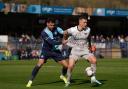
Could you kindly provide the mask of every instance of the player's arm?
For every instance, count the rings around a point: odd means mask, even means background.
[[[88,39],[88,47],[91,48],[91,36],[89,34]]]
[[[88,38],[88,45],[90,52],[92,52],[96,51],[96,49],[95,45],[92,45],[91,42],[91,35],[89,35]]]
[[[66,40],[68,39],[68,31],[66,29],[63,34],[63,39]]]
[[[88,46],[91,53],[92,52],[96,51],[96,47],[95,46],[91,44],[91,29],[88,36],[88,40],[87,38],[88,42]],[[88,29],[90,29],[89,27]]]
[[[67,43],[68,35],[68,31],[66,29],[63,33],[63,44]]]
[[[58,27],[57,28],[58,33],[63,35],[64,32],[62,28]]]
[[[50,44],[53,45],[59,45],[63,42],[60,42],[50,38],[46,33],[42,33],[42,38]]]

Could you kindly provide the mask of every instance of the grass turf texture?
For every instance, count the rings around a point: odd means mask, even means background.
[[[103,84],[99,86],[94,85],[90,84],[90,82],[89,78],[85,75],[84,70],[89,64],[89,63],[83,60],[79,61],[74,69],[72,78],[73,80],[71,86],[67,87],[67,89],[127,89],[128,79],[128,59],[98,59],[97,72],[97,79],[101,81]],[[21,60],[19,61],[0,61],[0,89],[28,89],[25,87],[32,70],[35,65],[37,61],[38,60],[34,60],[26,61]],[[64,84],[64,82],[59,79],[60,72],[61,68],[61,66],[50,60],[41,68],[41,69],[38,74],[34,81],[32,86],[31,89],[65,89]]]

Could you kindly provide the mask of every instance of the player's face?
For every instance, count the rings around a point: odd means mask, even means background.
[[[50,30],[53,30],[55,26],[55,23],[51,22],[49,22],[48,21],[47,26]]]
[[[81,28],[85,29],[87,26],[87,20],[85,19],[80,19],[79,22],[79,26],[80,24]]]

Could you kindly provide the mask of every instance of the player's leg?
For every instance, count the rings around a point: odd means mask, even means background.
[[[62,60],[57,62],[63,66],[62,71],[62,75],[66,75],[68,66],[68,62],[66,60]]]
[[[57,62],[63,66],[62,69],[62,71],[60,76],[60,80],[61,79],[65,82],[63,83],[67,83],[67,80],[65,76],[67,74],[68,62],[65,60],[61,60]]]
[[[30,80],[34,80],[34,79],[36,76],[38,72],[41,67],[45,62],[45,60],[41,59],[40,58],[37,64],[34,68],[32,72],[32,76],[31,76]]]
[[[52,58],[58,63],[62,65],[62,70],[60,71],[62,71],[60,76],[60,80],[61,78],[66,84],[67,80],[65,76],[67,73],[68,62],[66,61],[61,52],[56,50],[55,52],[54,50],[51,54],[51,58]]]
[[[89,54],[89,55],[87,59],[91,65],[92,70],[94,75],[96,74],[96,66],[97,62],[96,58],[93,54]]]
[[[72,55],[71,55],[69,59],[69,61],[67,73],[67,81],[68,81],[66,85],[65,84],[66,87],[69,86],[71,80],[72,72],[78,58],[78,56]]]
[[[26,86],[27,87],[31,87],[32,83],[32,82],[36,76],[38,72],[41,67],[45,62],[45,60],[43,59],[39,59],[38,63],[37,64],[33,69],[31,75],[31,76]]]
[[[67,73],[67,67],[63,66],[61,72],[60,79],[62,79],[63,80]],[[67,63],[68,65],[68,59],[65,59]]]
[[[93,71],[93,75],[91,77],[91,83],[95,83],[102,84],[96,79],[95,74],[96,76],[96,65],[97,63],[96,58],[93,54],[89,54],[88,58],[87,58],[91,65],[92,71]]]
[[[61,51],[62,55],[65,59],[67,62],[68,64],[69,56],[69,47],[67,45],[63,45],[63,49]],[[67,68],[63,67],[62,70],[60,78],[63,79],[61,78],[67,74]]]

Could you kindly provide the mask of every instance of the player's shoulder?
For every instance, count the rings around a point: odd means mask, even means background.
[[[72,30],[70,31],[74,30],[73,31],[77,30],[77,26],[73,26],[75,27],[71,27],[68,29],[66,30]]]
[[[60,27],[55,27],[58,29],[63,29]]]
[[[73,27],[69,28],[75,30],[77,29],[77,26],[75,26]]]
[[[90,32],[91,30],[90,26],[89,28],[88,26],[85,30],[86,32]]]
[[[45,35],[49,33],[50,32],[46,29],[48,28],[44,28],[41,32],[41,35]]]
[[[41,35],[44,36],[48,34],[43,30],[42,29]]]
[[[91,30],[91,28],[89,27],[85,28],[88,30]]]
[[[61,27],[57,27],[57,29],[56,29],[58,33],[63,34],[64,31],[63,30]]]
[[[77,26],[73,27],[72,27],[68,29],[67,30],[70,35],[71,34],[77,31]]]

